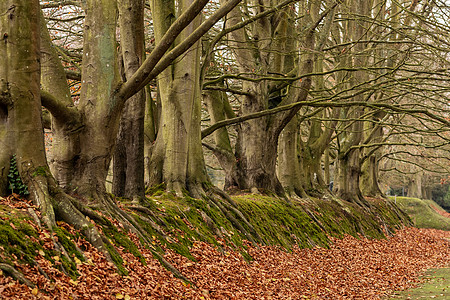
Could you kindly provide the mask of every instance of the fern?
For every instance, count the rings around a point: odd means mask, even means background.
[[[13,193],[19,194],[19,195],[24,197],[28,195],[29,195],[28,187],[24,184],[20,176],[17,166],[16,156],[14,154],[10,162],[10,167],[8,175],[8,187],[10,192]]]

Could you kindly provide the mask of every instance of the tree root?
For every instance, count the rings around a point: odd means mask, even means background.
[[[244,228],[239,223],[239,221],[230,214],[228,212],[228,216],[222,209],[226,209],[230,211],[239,217],[239,218],[249,230],[251,232],[248,232],[244,229],[243,233],[245,234],[247,232],[246,236],[251,235],[254,239],[253,241],[261,244],[265,244],[263,240],[252,225],[248,221],[243,214],[238,208],[238,206],[234,200],[227,194],[216,187],[210,189],[214,193],[219,195],[222,199],[226,200],[225,202],[219,201],[223,204],[222,208],[218,206],[227,217],[227,219],[229,215],[233,218],[228,220],[233,223],[238,223],[238,225],[237,229],[242,230],[238,227]],[[215,197],[215,196],[210,193],[209,198],[217,205],[219,202]]]
[[[223,213],[227,219],[231,222],[233,226],[246,236],[247,239],[254,244],[257,244],[256,240],[253,237],[242,225],[230,212],[230,211],[223,206],[219,201],[213,197],[208,197],[208,200],[210,200],[210,203]]]
[[[32,288],[36,287],[35,286],[33,283],[26,278],[25,278],[23,274],[17,270],[12,266],[8,264],[4,263],[0,263],[0,269],[2,270],[16,280],[18,280],[20,283],[25,284],[29,287]]]
[[[69,224],[80,230],[89,242],[96,248],[104,254],[108,261],[112,262],[111,257],[106,247],[102,235],[98,231],[93,224],[86,220],[85,215],[73,205],[74,200],[69,196],[61,192],[58,196],[55,202],[54,206],[58,216]]]
[[[100,200],[102,205],[102,210],[112,218],[118,220],[123,225],[125,229],[137,234],[141,238],[144,240],[155,258],[168,270],[174,274],[178,278],[188,283],[191,283],[183,274],[172,265],[159,253],[153,248],[148,234],[134,219],[134,218],[124,211],[114,203],[114,201],[110,196],[105,194],[103,198]],[[76,209],[83,215],[89,216],[93,221],[97,221],[100,225],[109,226],[113,225],[109,221],[95,211],[80,204],[74,200],[72,205],[76,205]],[[110,249],[115,249],[106,237],[99,234],[102,240],[102,244],[108,244]],[[92,242],[88,239],[96,248],[99,248],[95,245],[101,245],[95,238]],[[167,238],[167,235],[159,230],[162,236]],[[155,222],[154,224],[155,230],[159,227]],[[143,207],[139,207],[140,210],[148,211]],[[111,257],[106,249],[110,261],[113,262],[110,257]],[[89,234],[93,232],[88,232]]]

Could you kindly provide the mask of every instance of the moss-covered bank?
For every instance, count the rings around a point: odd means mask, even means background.
[[[450,218],[449,218],[438,213],[439,210],[442,214],[446,214],[446,211],[435,202],[431,200],[422,200],[417,198],[401,197],[392,197],[390,200],[396,202],[399,207],[408,214],[413,222],[415,227],[422,228],[430,228],[450,231]]]
[[[328,235],[340,237],[346,234],[354,236],[361,235],[376,238],[383,238],[386,233],[390,233],[406,225],[411,225],[409,217],[399,209],[391,200],[381,199],[370,199],[371,209],[366,209],[350,203],[332,200],[311,199],[304,202],[294,201],[288,202],[283,199],[252,194],[233,196],[237,208],[253,227],[260,238],[260,243],[268,245],[277,245],[289,250],[294,244],[302,248],[317,246],[327,247],[328,243]],[[189,257],[189,249],[194,240],[203,240],[221,247],[217,240],[224,240],[240,249],[245,256],[245,248],[242,242],[248,237],[235,227],[217,206],[206,199],[178,198],[163,194],[147,198],[147,203],[142,204],[155,213],[152,217],[139,211],[135,216],[140,222],[144,226],[166,245],[179,253]],[[153,228],[145,219],[151,219],[152,223],[157,224],[158,231]],[[234,217],[239,218],[236,212]],[[170,236],[164,240],[164,236]]]
[[[157,253],[163,253],[166,247],[193,260],[189,251],[194,242],[201,240],[215,245],[219,248],[225,243],[238,249],[247,260],[252,259],[246,251],[245,240],[256,240],[259,244],[283,246],[288,252],[295,244],[302,248],[318,246],[327,247],[329,242],[329,236],[341,237],[346,234],[354,236],[362,235],[379,239],[399,228],[410,224],[410,220],[391,200],[381,199],[370,199],[370,209],[362,208],[353,204],[334,200],[312,199],[302,202],[296,200],[288,201],[273,197],[252,194],[235,196],[226,204],[209,198],[197,199],[189,197],[179,198],[167,193],[156,192],[138,205],[125,199],[118,199],[123,210],[132,216],[143,230],[147,233],[146,237],[137,235],[137,239],[127,235],[124,227],[118,226],[116,221],[106,221],[102,224],[97,224],[110,244],[136,255],[144,265],[146,260],[140,255],[139,246],[152,248]],[[53,234],[68,253],[65,256],[55,250],[50,250],[44,245],[48,237],[38,232],[27,209],[14,208],[7,205],[0,205],[0,262],[12,265],[19,263],[33,264],[37,255],[43,255],[58,267],[73,277],[77,277],[76,262],[84,258],[73,242],[80,237],[65,224],[59,222],[59,227],[53,229]],[[110,250],[111,256],[120,273],[126,274],[120,255],[116,257],[117,251]],[[139,240],[142,245],[136,245],[133,241]]]

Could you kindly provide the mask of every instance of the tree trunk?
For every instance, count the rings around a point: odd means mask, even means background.
[[[338,148],[337,177],[335,182],[337,195],[344,200],[357,203],[360,205],[368,206],[362,195],[359,182],[361,170],[360,149],[354,147],[359,145],[363,140],[363,109],[359,107],[349,109],[342,110],[342,118],[349,119],[348,123],[343,122],[338,139],[339,150]],[[368,62],[368,58],[364,45],[357,43],[350,55],[343,63],[358,69],[354,76],[349,79],[349,85],[355,86],[364,82],[368,79],[368,74],[361,69],[367,66]],[[346,24],[351,40],[355,41],[359,39],[366,38],[367,33],[364,20],[359,19],[357,20],[349,20]],[[363,16],[368,16],[370,13],[368,2],[351,0],[349,8],[350,12]],[[354,101],[364,101],[366,96],[363,92],[353,96]]]
[[[276,74],[286,74],[294,70],[293,50],[295,46],[289,36],[294,33],[293,23],[286,20],[293,20],[291,8],[285,8],[270,18],[266,17],[256,20],[248,30],[242,29],[231,31],[229,39],[233,47],[240,72],[256,79],[260,76],[268,76],[269,69]],[[291,111],[247,121],[238,125],[238,135],[235,153],[237,161],[237,167],[240,171],[244,182],[240,188],[263,192],[274,192],[283,196],[284,190],[276,174],[276,166],[279,135],[283,129],[295,115],[300,107],[296,107]],[[243,81],[242,91],[246,94],[242,97],[241,114],[246,115],[265,110],[269,108],[269,94],[281,94],[282,87],[272,82],[257,81]],[[314,48],[314,26],[305,35],[302,46],[307,49],[301,56],[301,60],[296,75],[312,72],[313,53],[307,51]],[[294,95],[281,100],[283,104],[287,104],[291,101],[298,102],[306,100],[311,83],[311,78],[306,78],[302,81],[291,83],[290,88],[294,91]],[[226,25],[230,27],[234,26],[242,20],[242,14],[239,8],[235,8],[229,15]],[[273,4],[266,1],[254,1],[255,12],[260,13],[267,7]],[[275,40],[270,42],[273,33]]]
[[[116,1],[110,0],[100,2],[92,0],[88,0],[86,6],[86,15],[84,36],[82,82],[79,109],[84,116],[85,126],[80,135],[80,154],[76,163],[72,180],[73,192],[83,195],[95,201],[100,196],[106,194],[105,183],[117,135],[121,108],[115,107],[116,100],[113,89],[117,87],[120,79],[117,65],[116,24],[117,12]]]
[[[2,99],[10,104],[8,114],[11,118],[9,131],[12,135],[12,151],[16,154],[17,164],[21,178],[28,187],[32,201],[39,208],[42,221],[50,231],[55,225],[55,210],[62,219],[81,229],[91,242],[101,250],[103,243],[96,229],[91,226],[57,185],[56,181],[51,174],[46,160],[42,125],[40,91],[40,45],[39,26],[40,8],[38,0],[9,0],[0,2],[0,11],[5,12],[0,18],[0,31],[5,33],[9,37],[0,44],[0,84]]]
[[[366,196],[375,197],[379,198],[384,196],[379,186],[378,179],[378,162],[377,155],[372,155],[362,164],[362,171],[360,183],[360,187],[362,194]]]
[[[342,199],[350,202],[354,202],[360,205],[363,205],[364,201],[359,185],[360,173],[361,175],[360,167],[359,150],[355,150],[350,152],[347,156],[338,158],[337,175],[335,184],[336,188],[336,193],[338,197]]]
[[[268,117],[263,117],[240,124],[238,142],[240,143],[237,147],[238,167],[243,170],[245,183],[244,188],[256,191],[265,192],[274,192],[281,195],[284,193],[283,188],[276,175],[276,167],[278,143],[278,134],[273,134],[272,130],[268,130]],[[258,111],[263,109],[258,109]]]
[[[3,13],[0,17],[0,30],[4,35],[4,39],[0,45],[0,82],[2,105],[2,116],[7,125],[11,135],[6,134],[1,138],[10,143],[12,152],[8,153],[11,159],[12,154],[16,154],[17,164],[20,175],[25,184],[29,187],[32,201],[41,209],[43,219],[46,225],[54,224],[54,214],[49,198],[45,196],[48,192],[45,171],[48,167],[45,154],[41,114],[40,87],[40,74],[39,1],[35,0],[9,0],[0,2],[0,9]],[[7,154],[2,151],[2,169],[8,172],[9,162],[7,158]]]
[[[197,41],[184,56],[160,75],[158,81],[162,108],[161,125],[156,142],[151,164],[157,168],[162,166],[162,173],[155,171],[153,184],[157,184],[159,179],[166,184],[166,189],[175,192],[178,196],[183,196],[183,190],[189,191],[193,196],[200,197],[203,183],[208,181],[202,152],[200,123],[201,119],[201,97],[199,79],[200,69],[200,45]],[[166,16],[173,16],[173,2],[169,5],[162,3],[154,3],[154,8],[163,9],[154,14],[156,41],[162,36],[170,25]],[[197,17],[189,26],[185,28],[178,38],[182,40],[195,30],[201,22],[201,18]],[[183,0],[180,4],[180,11],[184,10],[193,2]]]
[[[157,132],[156,130],[159,123],[158,121],[159,119],[156,115],[155,111],[156,107],[155,106],[152,98],[152,94],[149,87],[146,90],[146,100],[144,120],[144,186],[150,186],[150,171],[151,173],[150,165],[153,149],[156,139]]]
[[[145,91],[142,90],[127,100],[121,118],[114,157],[113,182],[113,193],[117,196],[132,198],[139,198],[144,197],[145,188],[144,181],[144,126],[145,104]],[[121,33],[121,48],[125,72],[124,73],[125,80],[129,79],[138,69],[141,65],[144,52],[144,0],[123,0],[119,2],[119,22]]]
[[[277,175],[288,197],[289,196],[307,197],[302,184],[304,177],[300,169],[299,158],[299,125],[298,118],[294,117],[282,131],[279,138],[278,153],[278,162]]]
[[[360,180],[360,187],[364,196],[377,197],[385,197],[379,186],[378,173],[379,175],[379,163],[380,151],[378,146],[374,148],[365,148],[363,151],[363,160],[361,168],[362,172]],[[374,114],[372,122],[367,122],[365,130],[368,134],[364,142],[367,143],[383,143],[383,128],[381,122],[386,115],[385,111]]]
[[[424,197],[422,185],[423,185],[423,173],[419,171],[412,176],[408,185],[408,197],[423,199]]]
[[[225,175],[224,190],[229,191],[245,189],[244,188],[245,181],[237,165],[237,160],[233,152],[229,135],[226,128],[220,128],[213,133],[215,145],[215,147],[205,144],[204,144],[208,149],[212,150],[218,161],[224,171]],[[209,112],[212,124],[224,120],[228,117],[233,117],[235,116],[226,98],[226,93],[219,91],[209,91],[207,90],[203,92],[203,98]]]
[[[51,112],[52,146],[49,150],[49,155],[48,159],[51,170],[59,184],[64,190],[69,190],[77,157],[79,154],[79,134],[83,124],[81,115],[74,106],[65,74],[65,72],[54,46],[52,44],[45,20],[42,14],[40,14],[41,67],[41,87],[43,91],[49,95],[42,97],[44,106]]]

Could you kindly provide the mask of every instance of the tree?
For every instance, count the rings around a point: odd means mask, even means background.
[[[174,63],[159,76],[158,81],[162,108],[161,125],[157,138],[154,152],[152,158],[152,165],[157,165],[158,178],[152,184],[165,183],[168,190],[175,191],[177,195],[183,196],[183,189],[187,189],[193,196],[200,197],[203,193],[203,185],[208,182],[204,163],[200,137],[200,107],[201,103],[199,79],[200,59],[200,44],[198,41],[181,59]],[[158,2],[154,1],[153,8],[164,7],[161,13],[153,15],[155,27],[155,34],[156,42],[160,41],[161,37],[166,33],[172,23],[169,21],[171,16],[175,15],[175,2]],[[201,23],[201,18],[199,15],[180,35],[181,42],[196,30]],[[186,10],[192,2],[183,1],[179,3],[180,12]],[[174,47],[178,44],[176,40]]]
[[[114,168],[113,173],[113,188],[112,192],[117,196],[135,199],[143,198],[145,190],[144,179],[144,123],[146,96],[145,90],[141,90],[129,99],[127,101],[123,110],[120,122],[118,135],[115,147],[113,164]],[[123,66],[123,75],[126,81],[137,71],[143,60],[144,56],[144,1],[142,0],[134,1],[130,0],[128,1],[119,1],[119,19],[121,54],[121,59]]]
[[[230,39],[230,45],[236,59],[237,66],[241,75],[236,78],[242,79],[240,114],[244,116],[258,113],[274,106],[280,106],[294,102],[300,103],[306,99],[311,85],[310,77],[302,78],[304,74],[312,73],[313,67],[313,53],[316,29],[322,21],[338,3],[331,4],[316,20],[307,20],[304,24],[305,29],[301,33],[305,37],[300,40],[301,47],[304,51],[298,61],[293,50],[295,43],[287,37],[298,34],[293,25],[296,17],[294,12],[296,8],[288,2],[278,2],[279,11],[264,9],[270,5],[266,3],[253,3],[250,7],[250,11],[255,15],[253,24],[243,18],[244,12],[247,8],[235,9],[229,14],[226,26]],[[235,173],[226,175],[228,184],[242,190],[249,189],[255,191],[273,191],[280,195],[284,194],[283,188],[276,175],[276,163],[279,134],[300,109],[300,104],[286,111],[282,111],[277,114],[261,115],[257,118],[239,124],[234,157],[222,146],[220,148],[208,147],[215,151],[227,171]],[[211,109],[221,107],[210,105]],[[206,87],[213,82],[205,82]],[[306,8],[298,13],[306,12]],[[271,102],[277,98],[276,104]],[[249,28],[243,27],[250,23]],[[267,16],[270,11],[273,16]]]
[[[4,35],[4,39],[0,48],[2,56],[0,63],[2,69],[0,76],[2,94],[1,101],[5,116],[3,125],[8,127],[8,132],[5,136],[10,147],[4,156],[15,154],[20,175],[30,190],[30,196],[36,206],[40,207],[42,222],[51,231],[55,225],[55,212],[62,219],[67,221],[83,232],[95,246],[104,251],[107,256],[102,239],[95,227],[91,227],[79,210],[75,208],[70,198],[59,188],[48,167],[45,154],[41,113],[40,84],[40,48],[39,5],[38,1],[30,1],[13,0],[1,2],[0,11],[5,12],[0,18],[0,28]]]

